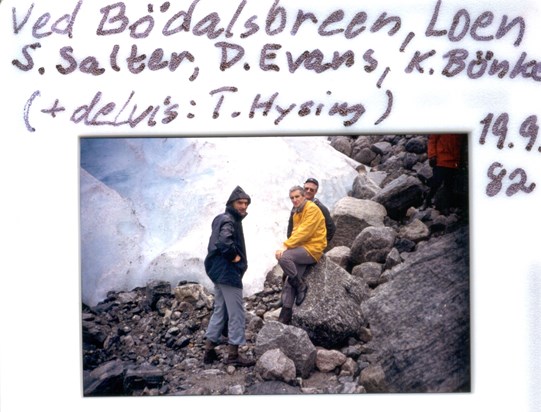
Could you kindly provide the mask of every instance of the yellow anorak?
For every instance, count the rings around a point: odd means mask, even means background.
[[[291,235],[283,244],[289,249],[299,247],[303,247],[318,262],[327,246],[325,218],[319,207],[311,201],[307,200],[301,210],[293,214],[293,229]]]

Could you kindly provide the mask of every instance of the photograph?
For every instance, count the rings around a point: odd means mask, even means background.
[[[440,412],[499,410],[541,412],[541,260],[536,234],[540,232],[541,154],[539,96],[541,77],[541,8],[537,1],[401,0],[316,2],[309,0],[185,0],[153,2],[93,0],[0,0],[0,118],[3,134],[0,162],[3,189],[0,312],[3,337],[0,341],[0,412],[22,412],[51,408],[89,412],[171,410],[270,411],[298,409]]]
[[[467,393],[471,391],[468,136],[463,134],[190,138],[107,138],[85,137],[80,139],[80,204],[82,365],[84,396],[289,395],[392,393]]]

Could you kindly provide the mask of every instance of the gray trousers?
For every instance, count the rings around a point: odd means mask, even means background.
[[[283,252],[282,256],[278,261],[283,271],[285,276],[287,276],[283,286],[281,299],[282,301],[282,306],[286,308],[293,308],[297,292],[297,288],[305,282],[303,276],[307,266],[317,263],[316,260],[302,247],[296,247],[298,248],[289,249]]]
[[[245,313],[243,297],[243,289],[221,284],[215,284],[215,297],[214,308],[205,336],[209,340],[215,343],[219,343],[227,318],[228,320],[228,336],[229,344],[234,345],[246,345],[245,332]]]

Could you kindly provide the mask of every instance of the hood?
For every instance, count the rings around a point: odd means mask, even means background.
[[[230,196],[226,204],[226,206],[232,205],[231,204],[235,201],[241,199],[247,199],[249,204],[251,203],[251,199],[249,195],[239,186],[237,186],[233,191]]]

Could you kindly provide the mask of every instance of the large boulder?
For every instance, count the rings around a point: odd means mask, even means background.
[[[380,186],[366,173],[359,173],[355,178],[353,182],[352,187],[351,196],[355,198],[362,199],[371,199],[376,195],[382,190]]]
[[[337,246],[346,246],[350,247],[357,235],[365,228],[371,226],[384,226],[384,217],[388,214],[382,205],[370,200],[359,199],[347,196],[342,198],[336,202],[332,213],[332,217],[336,226],[336,231],[333,238],[329,243],[328,248],[331,249]]]
[[[381,141],[376,143],[375,143],[371,146],[371,150],[375,152],[377,154],[383,156],[388,155],[391,151],[391,147],[392,149],[391,143],[385,141]]]
[[[333,148],[347,156],[350,157],[352,153],[352,141],[351,137],[347,136],[334,136],[330,138],[330,144]]]
[[[385,376],[386,387],[389,392],[411,393],[418,392],[454,392],[470,390],[470,308],[468,228],[463,228],[454,232],[419,244],[418,250],[410,254],[408,260],[392,268],[388,274],[389,281],[379,286],[373,296],[361,304],[362,310],[369,323],[373,338],[367,346],[374,351],[372,363],[381,367]]]
[[[384,226],[378,227],[370,226],[360,232],[355,239],[351,247],[350,257],[350,261],[355,265],[366,262],[370,262],[385,263],[387,256],[393,247],[397,236],[396,232],[393,228]]]
[[[306,330],[311,340],[315,345],[327,348],[334,348],[346,343],[349,337],[358,337],[362,327],[367,324],[361,310],[361,302],[368,298],[369,289],[363,279],[352,275],[324,255],[319,263],[308,273],[307,280],[309,287],[304,303],[294,309],[292,324]]]
[[[288,358],[293,361],[297,374],[304,378],[308,377],[315,367],[316,353],[316,348],[310,340],[305,330],[299,328],[294,326],[290,326],[274,321],[267,321],[263,327],[257,335],[255,351],[258,358],[262,357],[266,352],[278,349]]]
[[[290,359],[278,348],[269,350],[262,355],[257,361],[255,370],[256,374],[264,380],[279,380],[288,383],[294,383],[296,376],[296,370],[294,362]]]
[[[409,207],[419,206],[422,202],[422,198],[424,190],[423,185],[417,177],[405,175],[403,174],[383,187],[383,189],[370,200],[372,200],[383,205],[386,209],[389,216],[394,219],[400,219],[404,217]]]
[[[119,395],[123,394],[124,386],[125,364],[119,360],[112,360],[101,365],[85,375],[84,384],[84,396],[102,396]]]

